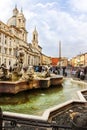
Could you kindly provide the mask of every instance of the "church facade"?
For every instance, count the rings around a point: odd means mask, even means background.
[[[13,10],[13,14],[11,18],[10,17],[6,24],[1,21],[0,22],[0,66],[4,62],[9,69],[9,66],[13,66],[16,62],[18,55],[19,51],[22,50],[23,55],[24,53],[23,63],[24,67],[26,65],[37,65],[41,64],[42,49],[38,44],[38,33],[36,29],[36,26],[32,34],[32,39],[31,43],[28,43],[27,39],[28,35],[28,33],[26,29],[26,20],[25,18],[22,10],[20,11],[19,11],[16,6]]]

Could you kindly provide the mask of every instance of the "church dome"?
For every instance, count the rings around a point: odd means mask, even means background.
[[[16,26],[16,16],[12,16],[7,22],[7,25],[10,26],[12,26],[10,25]]]
[[[25,28],[25,24],[26,20],[23,13],[22,8],[20,13],[19,11],[16,6],[13,10],[13,15],[9,20],[8,18],[7,25],[10,26],[15,26],[19,28]]]
[[[13,10],[13,15],[7,22],[8,27],[9,26],[14,25],[12,26],[16,26],[16,22],[17,16],[19,12],[16,6],[15,7]]]

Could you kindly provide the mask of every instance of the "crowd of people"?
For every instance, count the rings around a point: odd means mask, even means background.
[[[37,72],[43,72],[49,70],[50,73],[59,74],[60,74],[60,68],[57,66],[53,66],[41,65],[37,65],[39,66],[34,66],[34,71]]]
[[[86,78],[87,74],[87,66],[85,67],[69,67],[71,68],[66,67],[52,66],[47,66],[43,65],[41,66],[40,64],[39,66],[35,66],[34,68],[35,72],[42,72],[47,70],[48,69],[50,73],[58,74],[59,75],[63,75],[64,77],[69,76],[81,79],[82,80],[84,80]]]
[[[86,79],[87,77],[87,66],[85,67],[67,67],[63,66],[63,67],[46,65],[40,65],[40,64],[36,66],[32,66],[35,72],[40,72],[49,71],[49,73],[53,73],[57,75],[63,75],[64,77],[68,76],[69,78],[69,76],[81,79],[82,80]],[[7,69],[6,65],[2,64],[0,68],[2,68],[3,72],[4,73],[6,73],[3,75],[6,75]],[[13,71],[13,68],[10,66],[8,70],[10,73]]]
[[[75,77],[80,79],[83,80],[86,78],[87,72],[87,66],[85,67],[72,68],[71,74]]]

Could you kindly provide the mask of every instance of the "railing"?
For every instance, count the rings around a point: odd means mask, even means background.
[[[17,117],[19,116],[15,117],[14,115],[9,116],[11,115],[8,115],[2,114],[2,111],[0,107],[0,130],[87,130],[87,125],[86,127],[78,126],[78,123],[76,123],[72,120],[69,121],[71,122],[70,125],[72,126],[65,125],[67,126],[63,125],[60,125],[56,123],[52,122],[51,123],[46,121],[34,119],[30,119],[21,117]],[[85,120],[83,120],[82,123],[84,123],[83,121]],[[81,118],[82,120],[82,115]]]
[[[50,123],[45,121],[33,119],[25,119],[17,117],[17,118],[13,116],[12,117],[4,115],[2,115],[2,111],[0,108],[0,130],[49,130],[47,129],[52,130],[69,130],[73,129],[69,126],[65,126],[59,125],[55,123]]]
[[[73,129],[69,126],[65,126],[59,125],[55,123],[51,123],[45,122],[41,121],[43,122],[35,120],[34,121],[30,120],[32,121],[28,120],[30,121],[26,120],[28,121],[24,120],[17,120],[19,119],[15,120],[17,119],[4,118],[3,120],[4,122],[4,126],[1,127],[5,129],[3,130],[48,130],[50,127],[50,130],[69,130]]]

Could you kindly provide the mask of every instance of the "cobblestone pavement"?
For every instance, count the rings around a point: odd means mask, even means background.
[[[74,75],[72,75],[70,70],[66,70],[67,74],[68,79],[69,78],[73,78],[75,80],[86,82],[87,82],[87,75],[86,73],[85,78],[86,79],[82,80],[79,78],[78,78]]]
[[[71,77],[72,78],[75,80],[80,81],[87,82],[87,78],[86,78],[83,80],[79,79],[81,78]]]

